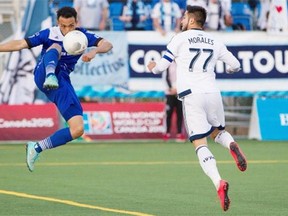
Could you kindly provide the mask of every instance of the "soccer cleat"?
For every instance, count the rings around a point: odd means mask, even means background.
[[[170,133],[167,133],[163,135],[163,141],[166,142],[170,139],[171,136]]]
[[[53,73],[51,73],[47,75],[45,81],[43,85],[43,88],[47,90],[54,90],[58,88],[59,87],[58,80],[55,74]]]
[[[228,196],[228,192],[229,186],[228,182],[227,182],[224,180],[220,180],[220,184],[217,192],[218,194],[218,198],[219,196],[221,206],[224,211],[227,211],[229,208],[230,204],[230,200]]]
[[[35,147],[36,142],[28,142],[26,145],[26,163],[29,170],[30,171],[32,172],[34,169],[34,165],[35,161],[39,158],[39,154],[40,153],[36,152],[34,145]]]
[[[185,142],[185,138],[183,134],[179,133],[176,135],[176,142],[183,143],[181,142]]]
[[[247,162],[245,157],[243,153],[240,148],[236,142],[232,142],[230,145],[230,152],[236,163],[239,170],[243,172],[244,171],[247,169]]]

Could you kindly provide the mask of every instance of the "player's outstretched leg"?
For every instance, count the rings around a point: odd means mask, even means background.
[[[30,171],[32,172],[34,169],[34,164],[39,157],[39,153],[35,150],[35,146],[36,142],[28,142],[26,145],[26,163],[29,170]]]
[[[237,166],[239,170],[243,172],[244,171],[247,169],[247,162],[245,156],[236,142],[231,142],[230,147],[230,152],[235,161]]]
[[[228,196],[228,192],[229,186],[228,182],[224,180],[221,180],[220,183],[217,193],[218,193],[218,196],[220,200],[221,208],[225,211],[227,211],[229,208],[230,204],[230,200]]]

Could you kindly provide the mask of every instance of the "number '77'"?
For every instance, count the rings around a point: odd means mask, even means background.
[[[206,72],[207,71],[207,67],[209,62],[211,59],[213,55],[213,50],[211,49],[207,49],[193,48],[189,48],[189,50],[191,53],[195,53],[195,54],[192,59],[189,66],[189,71],[192,72],[193,70],[194,65],[195,63],[202,53],[208,53],[208,57],[206,58],[202,67],[203,68],[203,72]]]

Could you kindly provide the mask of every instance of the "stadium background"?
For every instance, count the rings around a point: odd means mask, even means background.
[[[147,30],[142,32],[125,32],[118,19],[121,11],[120,1],[112,1],[110,5],[109,30],[97,33],[113,42],[114,47],[112,52],[100,56],[90,64],[78,63],[75,71],[71,77],[78,95],[85,104],[85,133],[91,140],[122,139],[160,139],[165,128],[164,121],[164,87],[162,78],[148,73],[145,65],[151,58],[158,59],[173,34],[162,37],[151,29],[151,23],[147,22]],[[253,139],[266,140],[288,140],[288,110],[287,101],[288,71],[287,34],[270,35],[266,32],[254,30],[255,20],[255,13],[246,1],[233,1],[232,12],[236,20],[246,26],[247,31],[227,32],[214,32],[215,36],[221,38],[240,60],[244,69],[239,73],[232,75],[224,73],[225,65],[219,63],[216,68],[218,82],[224,97],[225,112],[228,130],[235,136]],[[37,139],[33,134],[34,129],[42,132],[37,134],[42,137],[49,134],[52,130],[63,125],[62,120],[53,106],[46,105],[47,101],[36,89],[33,80],[32,70],[39,52],[37,48],[32,51],[23,51],[10,54],[0,53],[0,110],[0,123],[1,131],[0,140],[16,140]],[[37,1],[0,0],[0,41],[4,41],[14,38],[22,38],[52,24],[54,11],[59,7],[66,5],[71,5],[71,1],[54,1],[54,5],[49,1]],[[12,109],[24,111],[14,113]],[[43,105],[46,112],[41,112]],[[260,10],[258,5],[255,10]],[[39,114],[36,119],[35,113]]]

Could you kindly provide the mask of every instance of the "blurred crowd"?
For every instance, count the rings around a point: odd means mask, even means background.
[[[73,6],[78,11],[79,21],[79,25],[91,30],[109,30],[120,31],[127,30],[131,31],[140,30],[155,30],[164,35],[169,31],[179,32],[180,28],[180,19],[187,5],[199,5],[205,7],[208,13],[207,22],[205,26],[206,30],[229,31],[233,31],[266,30],[269,13],[270,4],[271,0],[55,0],[51,1],[51,6],[52,12],[63,6]]]

